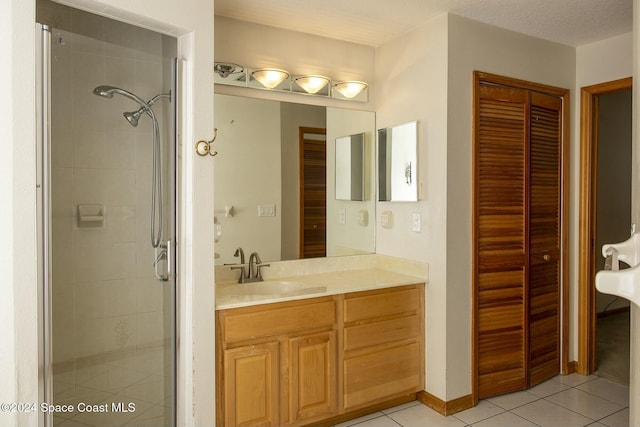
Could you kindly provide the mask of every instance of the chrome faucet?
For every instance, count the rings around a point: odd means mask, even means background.
[[[251,253],[247,267],[245,270],[245,256],[242,248],[238,247],[234,253],[234,257],[240,257],[240,264],[230,268],[233,270],[240,270],[240,275],[237,283],[247,283],[263,281],[260,268],[269,266],[269,264],[263,264],[257,252]]]
[[[240,256],[240,264],[244,265],[245,261],[245,255],[243,249],[240,247],[238,247],[235,252],[234,255],[234,257],[236,257]]]
[[[268,264],[263,264],[257,252],[253,252],[250,256],[249,261],[249,272],[248,274],[249,276],[247,281],[252,282],[263,281],[261,274],[261,268],[271,266]]]
[[[239,283],[245,283],[246,281],[245,266],[245,255],[243,249],[239,246],[234,253],[234,257],[240,257],[240,265],[231,267],[231,270],[236,270],[236,269],[240,270],[240,276],[238,282]]]

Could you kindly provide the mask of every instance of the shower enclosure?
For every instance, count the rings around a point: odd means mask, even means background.
[[[175,69],[176,39],[48,1],[37,1],[37,21],[42,23],[42,128],[40,193],[42,218],[41,237],[42,296],[43,400],[50,405],[65,405],[74,411],[42,413],[46,426],[84,425],[103,426],[175,426],[176,303],[175,272],[176,141],[175,136]]]

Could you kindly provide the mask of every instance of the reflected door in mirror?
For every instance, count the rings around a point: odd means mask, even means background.
[[[326,129],[301,127],[299,132],[300,138],[300,174],[301,178],[300,193],[300,222],[301,226],[300,233],[300,258],[326,257]]]

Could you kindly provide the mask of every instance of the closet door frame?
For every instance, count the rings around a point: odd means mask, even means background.
[[[570,126],[570,90],[508,77],[477,71],[473,71],[473,123],[472,127],[473,167],[473,204],[474,208],[472,212],[473,265],[472,318],[472,398],[475,406],[478,402],[478,310],[477,301],[478,289],[477,276],[476,272],[478,268],[477,261],[478,216],[476,209],[477,198],[478,160],[479,153],[478,140],[478,126],[477,119],[479,111],[480,85],[488,84],[532,91],[554,96],[562,99],[562,131],[561,154],[561,174],[560,178],[561,196],[560,223],[561,227],[560,246],[560,292],[561,296],[560,311],[560,356],[561,362],[560,371],[563,376],[575,372],[575,363],[569,363],[569,292],[568,269],[569,191],[569,148]]]

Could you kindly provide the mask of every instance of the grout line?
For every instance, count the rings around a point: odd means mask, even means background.
[[[591,391],[583,390],[578,388],[578,390],[582,391],[592,396],[598,397],[609,402],[624,406],[624,408],[628,408],[630,406],[630,402],[626,405],[610,399],[606,397],[589,392]],[[609,380],[603,379],[605,380],[612,383],[612,384],[619,385],[623,387],[627,387],[629,390],[629,386],[626,386]],[[627,392],[628,395],[628,390]]]
[[[606,418],[610,417],[614,415],[624,411],[628,409],[628,407],[623,408],[613,413],[601,418],[597,420],[596,421],[596,422],[600,422]],[[604,424],[606,425],[608,426],[608,424]],[[603,424],[605,423],[601,423]]]
[[[564,409],[579,415],[594,421],[594,422],[598,421],[584,414],[571,409],[563,406],[552,401],[546,400],[546,397],[544,400],[547,402]]]
[[[537,426],[541,427],[540,424],[538,424],[533,421],[526,418],[510,411],[509,411],[512,415],[516,416],[524,420]]]

